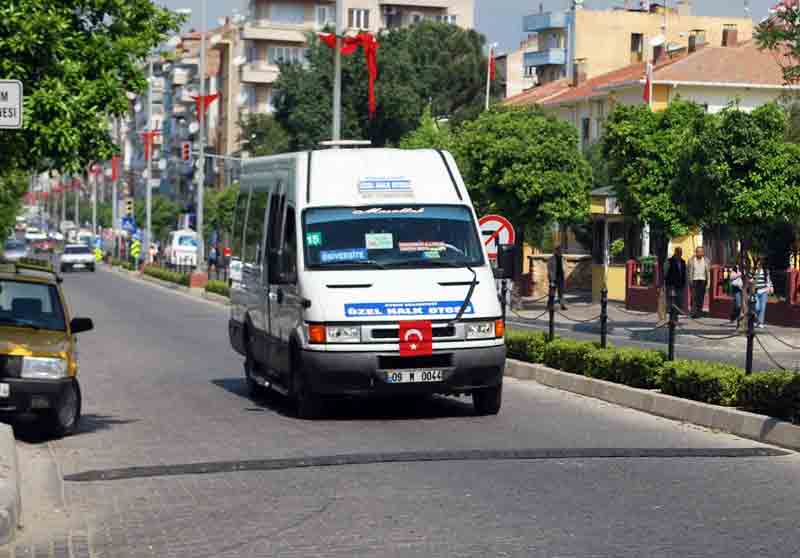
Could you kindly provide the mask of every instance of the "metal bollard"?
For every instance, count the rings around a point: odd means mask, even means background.
[[[604,287],[601,291],[601,315],[600,319],[601,331],[601,348],[607,348],[608,320],[608,290]]]
[[[548,325],[548,337],[549,341],[553,341],[555,337],[555,333],[554,329],[555,323],[555,297],[556,287],[554,282],[551,282],[550,285],[548,297],[549,327]]]
[[[675,341],[678,318],[678,310],[675,304],[674,296],[670,296],[670,304],[668,336],[668,361],[675,361]]]
[[[749,301],[747,332],[746,363],[746,374],[751,374],[753,370],[753,359],[755,335],[756,309],[757,298],[755,292],[752,292]]]

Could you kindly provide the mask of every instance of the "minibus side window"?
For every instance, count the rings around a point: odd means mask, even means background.
[[[273,284],[281,283],[279,275],[279,261],[283,211],[285,200],[285,195],[278,195],[274,199],[271,205],[268,225],[267,240],[269,259],[268,274],[269,272],[269,282]]]
[[[261,192],[254,192],[250,201],[246,227],[243,260],[246,265],[248,264],[256,270],[259,276],[262,270],[263,256],[263,251],[262,238],[269,196],[268,192],[263,191]]]
[[[237,199],[237,203],[234,215],[231,234],[231,241],[232,257],[237,258],[241,260],[242,256],[242,242],[244,233],[243,228],[245,225],[245,220],[249,195],[249,190],[242,189]]]
[[[282,284],[293,284],[297,282],[297,246],[295,216],[295,211],[293,205],[288,205],[286,209],[283,236],[283,248],[279,262],[278,278]]]

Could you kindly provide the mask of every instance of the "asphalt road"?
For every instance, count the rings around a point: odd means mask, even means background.
[[[67,276],[64,285],[73,314],[94,318],[97,330],[80,338],[85,417],[80,433],[60,441],[39,440],[35,425],[18,427],[25,480],[25,530],[16,549],[0,549],[0,557],[254,557],[451,556],[598,557],[791,556],[800,553],[800,460],[795,454],[766,455],[764,446],[524,382],[507,381],[504,407],[498,417],[473,417],[469,400],[440,399],[336,403],[325,420],[310,422],[292,418],[280,396],[254,401],[246,396],[240,358],[227,346],[226,309],[108,272]],[[116,480],[97,480],[113,469]]]

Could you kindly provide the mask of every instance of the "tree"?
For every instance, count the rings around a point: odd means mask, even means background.
[[[271,115],[265,114],[254,114],[242,117],[240,122],[242,149],[254,157],[265,156],[282,153],[289,151],[289,135]]]
[[[10,234],[14,227],[16,222],[16,217],[20,209],[22,197],[27,190],[28,186],[27,176],[22,171],[12,171],[4,174],[0,172],[0,238],[4,239]]]
[[[32,170],[55,169],[66,172],[79,172],[93,160],[107,160],[116,150],[110,137],[107,116],[124,114],[128,108],[126,93],[144,91],[146,84],[141,62],[155,46],[163,42],[169,32],[179,28],[183,18],[147,0],[72,0],[68,2],[45,2],[41,0],[18,0],[0,3],[0,77],[23,81],[25,91],[24,126],[22,130],[0,131],[0,175],[17,169]],[[14,191],[3,189],[0,196],[7,197]]]
[[[672,191],[681,156],[694,124],[705,117],[703,108],[694,103],[676,100],[664,112],[652,112],[647,106],[631,106],[619,105],[611,114],[606,124],[603,142],[603,152],[608,162],[610,184],[614,189],[625,215],[643,225],[648,223],[655,233],[657,255],[662,266],[667,256],[667,243],[671,238],[686,234],[688,219],[683,205],[673,203]]]
[[[727,225],[741,242],[740,266],[749,271],[756,255],[768,250],[771,238],[780,227],[795,224],[800,220],[800,145],[784,142],[786,130],[786,114],[777,104],[768,104],[748,113],[735,106],[728,107],[719,114],[706,117],[698,122],[687,140],[673,194],[675,202],[683,206],[692,223],[699,226],[712,227]]]
[[[779,0],[775,9],[771,10],[769,17],[761,22],[757,27],[754,34],[756,41],[760,48],[776,51],[776,59],[782,68],[785,81],[790,84],[794,84],[800,81],[800,2],[796,0]]]
[[[220,191],[208,189],[205,192],[204,205],[204,232],[205,238],[211,238],[212,231],[216,231],[220,234],[224,235],[232,231],[234,215],[237,199],[239,192],[239,184],[236,183]]]
[[[424,107],[430,106],[433,117],[459,120],[464,113],[472,113],[482,102],[485,86],[487,60],[483,53],[484,38],[477,33],[446,24],[426,22],[391,31],[380,34],[378,52],[377,113],[374,119],[368,119],[368,81],[363,52],[360,48],[354,55],[342,58],[342,137],[350,139],[370,139],[375,146],[396,144],[407,134],[418,127]],[[333,52],[312,35],[310,39],[307,64],[283,64],[276,85],[276,119],[289,134],[292,150],[312,148],[331,136],[333,68]]]
[[[419,126],[400,140],[399,147],[403,149],[440,149],[449,150],[453,142],[453,136],[448,123],[439,123],[432,116],[430,107],[426,107],[421,118]]]
[[[152,236],[153,240],[165,240],[169,232],[177,228],[178,218],[181,211],[179,205],[162,195],[152,195],[151,216]],[[135,215],[136,221],[141,227],[146,221],[146,208],[144,203],[135,203]]]
[[[509,107],[485,112],[477,119],[463,124],[455,136],[454,151],[466,183],[477,206],[483,211],[497,211],[507,216],[521,228],[528,225],[545,226],[557,221],[565,224],[581,222],[588,215],[591,169],[579,151],[577,133],[570,124],[545,115],[539,107]]]

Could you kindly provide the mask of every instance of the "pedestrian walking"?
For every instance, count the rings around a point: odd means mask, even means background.
[[[216,272],[217,266],[217,249],[215,245],[211,245],[209,252],[208,259],[208,268],[210,272],[213,268]]]
[[[710,261],[705,257],[704,248],[701,246],[697,246],[694,257],[690,258],[688,265],[688,273],[692,288],[692,310],[691,314],[693,318],[699,318],[702,314],[707,287],[710,282]]]
[[[551,257],[548,262],[548,274],[550,283],[555,285],[559,302],[562,310],[568,310],[565,304],[564,295],[565,281],[564,264],[561,246],[556,246]]]
[[[756,294],[756,303],[757,327],[761,329],[765,328],[765,322],[766,312],[769,296],[774,293],[774,288],[768,268],[766,260],[762,257],[758,262],[753,274],[752,279],[753,288]]]
[[[729,322],[736,322],[738,328],[741,318],[743,283],[743,274],[737,265],[731,271],[731,273],[729,277],[734,303]]]
[[[677,246],[674,250],[674,254],[668,261],[667,272],[665,278],[665,286],[667,287],[669,304],[676,306],[682,312],[684,309],[684,294],[687,282],[687,272],[686,263],[682,256],[683,252],[681,247]]]

